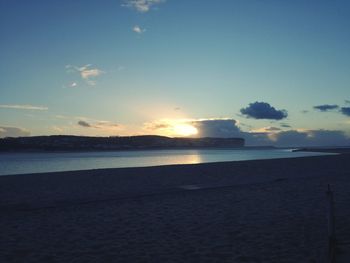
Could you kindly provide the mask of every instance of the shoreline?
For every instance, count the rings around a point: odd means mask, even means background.
[[[138,193],[144,194],[149,192],[178,189],[184,186],[211,187],[242,184],[250,184],[273,181],[274,180],[313,177],[331,177],[331,173],[335,172],[335,167],[341,167],[345,171],[350,171],[350,155],[341,154],[337,155],[314,156],[302,157],[252,160],[221,162],[189,164],[177,164],[157,166],[95,169],[23,174],[0,175],[0,207],[7,207],[12,205],[26,207],[37,206],[41,203],[54,203],[58,200],[90,200],[97,197],[101,199]],[[342,170],[336,170],[337,173],[343,174]]]
[[[306,156],[284,157],[260,159],[236,160],[232,161],[223,161],[207,162],[199,163],[177,164],[173,164],[155,165],[145,166],[123,167],[102,168],[90,169],[86,169],[68,170],[58,171],[38,172],[30,173],[8,174],[0,175],[0,178],[9,176],[13,177],[14,176],[27,176],[44,174],[69,173],[79,173],[97,171],[111,171],[116,170],[114,171],[125,169],[139,169],[156,168],[154,169],[165,167],[177,167],[190,166],[211,165],[226,164],[246,162],[261,161],[277,160],[288,159],[309,158],[316,157],[325,157],[339,155],[345,155],[348,153],[328,152],[324,151],[319,153],[329,153],[329,155],[318,155]],[[304,152],[302,149],[300,152]],[[298,152],[300,151],[295,151]]]
[[[140,168],[174,165],[204,164],[208,163],[229,162],[256,160],[263,160],[289,158],[297,158],[302,157],[335,155],[337,153],[329,152],[315,152],[293,153],[292,149],[281,148],[269,149],[260,149],[254,148],[241,149],[215,148],[197,149],[202,152],[197,153],[195,149],[161,150],[154,150],[155,158],[155,162],[150,158],[138,159],[132,159],[132,157],[141,157],[125,154],[123,156],[121,151],[115,151],[109,155],[105,152],[69,152],[35,153],[31,156],[32,153],[6,153],[0,165],[6,165],[6,160],[13,161],[17,159],[9,159],[18,157],[20,161],[23,158],[26,162],[23,167],[19,161],[17,167],[15,162],[0,172],[0,177],[5,176],[24,175],[29,174],[44,173],[61,172],[84,171],[102,169]],[[227,151],[233,154],[237,151],[243,155],[239,156],[222,156],[218,158],[213,155],[209,158],[205,156],[213,151]],[[204,159],[200,159],[194,161],[184,157],[189,156],[200,156],[204,153]],[[96,157],[93,163],[88,163],[86,157]],[[252,155],[245,155],[243,151],[254,151]],[[65,165],[62,160],[69,160],[69,166]],[[29,161],[36,163],[37,167],[31,166]],[[163,154],[164,150],[165,156],[169,155],[169,157],[162,160]],[[76,156],[79,160],[81,159],[85,161],[74,162]],[[127,158],[123,163],[119,157],[123,157]],[[56,158],[62,161],[56,162],[50,161]],[[103,165],[99,164],[99,160],[104,160]],[[40,162],[46,168],[41,169]],[[143,154],[143,151],[137,151],[138,154]],[[176,157],[171,161],[173,154]],[[179,158],[176,156],[182,156],[185,158]],[[153,150],[147,150],[146,153]],[[268,151],[267,155],[264,151]],[[52,154],[47,156],[44,154]],[[33,159],[25,159],[28,157]],[[49,162],[45,162],[46,158]],[[265,155],[260,154],[261,152]]]
[[[329,153],[348,154],[350,154],[350,146],[346,146],[346,147],[309,147],[301,147],[293,150],[293,152],[312,152]]]

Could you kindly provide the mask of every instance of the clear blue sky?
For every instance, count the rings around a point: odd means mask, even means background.
[[[350,118],[347,110],[350,104],[350,57],[350,1],[343,1],[217,0],[131,0],[127,1],[113,0],[51,0],[0,0],[0,71],[0,136],[55,134],[113,135],[158,134],[174,136],[191,135],[191,126],[200,129],[200,122],[206,120],[235,120],[234,127],[245,133],[263,132],[276,142],[280,134],[301,133],[312,136],[325,129],[329,136],[341,136],[345,141],[350,133]],[[256,102],[266,102],[277,111],[285,110],[287,114],[281,119],[264,116],[264,108],[260,119],[255,115],[243,114],[241,109],[254,108]],[[312,107],[326,105],[338,106],[320,110]],[[321,144],[331,144],[326,138]]]

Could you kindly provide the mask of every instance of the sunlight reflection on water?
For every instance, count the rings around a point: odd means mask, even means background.
[[[280,149],[258,150],[226,149],[202,149],[198,150],[158,150],[99,152],[54,153],[0,153],[0,175],[31,173],[61,171],[109,168],[137,167],[167,165],[174,164],[191,164],[212,162],[233,161],[261,159],[286,158],[295,157],[325,155],[330,155],[325,153],[291,152],[293,151]]]

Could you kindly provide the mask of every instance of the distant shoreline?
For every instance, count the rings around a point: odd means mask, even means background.
[[[350,146],[345,146],[347,147],[305,147],[294,149],[293,152],[313,152],[330,153],[349,154],[350,154]]]
[[[0,151],[10,152],[11,151],[42,151],[46,152],[51,151],[100,151],[133,150],[163,149],[170,148],[178,149],[183,148],[240,148],[245,146],[245,139],[233,137],[227,138],[216,138],[212,137],[194,138],[190,138],[186,137],[176,138],[154,135],[133,136],[115,137],[94,137],[82,136],[60,135],[53,135],[51,136],[43,136],[23,137],[13,138],[9,137],[0,139]]]

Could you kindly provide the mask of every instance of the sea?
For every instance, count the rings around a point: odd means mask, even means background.
[[[192,164],[218,162],[234,161],[268,159],[283,158],[289,158],[309,156],[331,155],[328,153],[302,152],[293,152],[292,149],[177,149],[165,150],[144,150],[122,151],[86,152],[60,152],[22,153],[0,153],[0,175],[7,175],[37,173],[49,172],[111,168],[142,167],[181,164]]]

